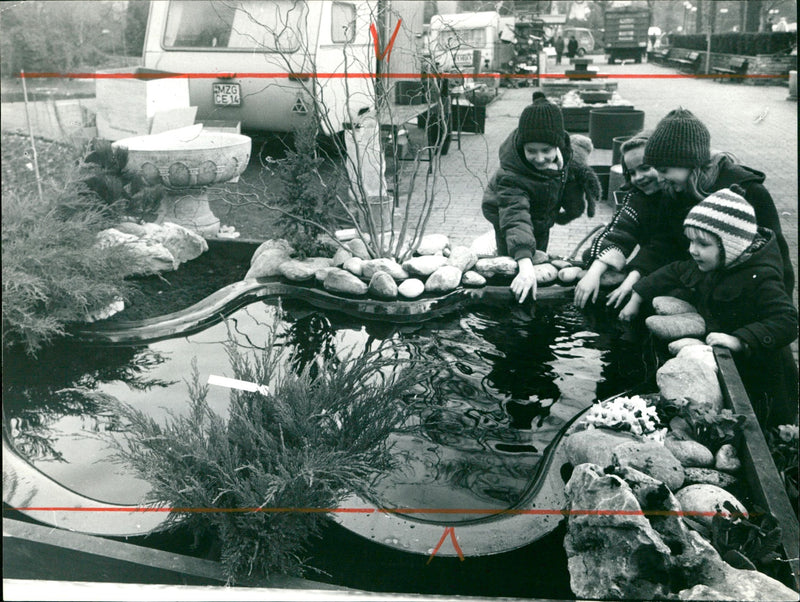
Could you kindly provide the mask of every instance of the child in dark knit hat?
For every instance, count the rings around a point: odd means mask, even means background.
[[[774,232],[757,226],[754,208],[743,198],[741,187],[716,192],[692,208],[684,221],[684,232],[690,242],[689,249],[692,260],[674,262],[643,278],[634,285],[631,298],[620,314],[620,319],[629,320],[637,315],[643,303],[650,303],[654,297],[679,289],[685,299],[694,304],[707,323],[706,344],[724,346],[732,351],[744,384],[764,429],[797,420],[797,368],[788,345],[798,337],[798,314],[783,283],[783,263]]]
[[[670,199],[670,211],[663,222],[663,248],[671,253],[676,253],[675,244],[683,244],[680,234],[684,218],[692,207],[714,192],[737,184],[744,189],[744,199],[754,208],[757,224],[774,232],[783,262],[783,280],[789,294],[794,290],[794,275],[788,245],[782,233],[780,219],[773,200],[763,184],[765,176],[762,172],[737,164],[733,155],[726,153],[711,154],[710,133],[705,125],[689,110],[678,108],[667,114],[658,124],[645,146],[644,162],[656,168],[659,173],[661,185]]]
[[[592,169],[573,152],[560,109],[543,98],[537,98],[535,102],[525,108],[520,117],[517,129],[503,142],[499,150],[500,166],[483,194],[482,213],[494,226],[498,255],[512,256],[518,263],[518,273],[510,286],[520,304],[530,292],[535,299],[536,287],[532,258],[536,250],[546,251],[551,227],[555,224],[565,224],[580,216],[585,210],[591,218],[594,214],[594,205],[601,195],[601,186]]]

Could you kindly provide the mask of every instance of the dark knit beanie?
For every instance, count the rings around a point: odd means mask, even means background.
[[[757,224],[754,209],[742,196],[726,188],[714,193],[693,207],[689,212],[684,221],[684,227],[691,227],[715,234],[720,238],[724,252],[724,264],[728,266],[739,258],[742,254],[753,242],[757,233]]]
[[[520,147],[531,142],[536,142],[550,144],[564,150],[566,134],[564,127],[563,117],[560,108],[543,98],[538,98],[535,102],[524,109],[520,117],[517,132],[517,142]]]
[[[645,147],[644,163],[656,167],[700,167],[706,165],[710,160],[710,134],[706,126],[689,111],[683,108],[679,108],[670,112],[659,122]]]

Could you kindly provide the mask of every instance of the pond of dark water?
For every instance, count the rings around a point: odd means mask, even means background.
[[[194,359],[203,383],[211,374],[233,377],[224,345],[231,336],[241,348],[263,347],[270,326],[276,325],[287,354],[307,361],[319,353],[341,355],[374,348],[388,338],[400,343],[408,356],[436,362],[441,367],[424,382],[412,408],[418,429],[393,435],[394,450],[405,455],[400,467],[380,478],[377,490],[383,507],[508,509],[519,501],[549,444],[570,418],[596,401],[642,383],[648,376],[647,362],[640,344],[630,341],[613,316],[600,311],[581,313],[571,305],[538,304],[535,318],[506,310],[474,311],[416,325],[364,324],[342,315],[321,312],[298,302],[278,304],[258,302],[238,310],[226,321],[197,334],[136,347],[95,348],[72,344],[52,348],[37,359],[5,356],[3,394],[7,431],[16,450],[44,473],[77,492],[105,502],[137,504],[150,488],[121,466],[110,462],[107,437],[117,436],[124,426],[103,406],[109,395],[146,411],[156,420],[188,410],[187,379]],[[428,566],[424,556],[395,551],[362,539],[334,525],[312,551],[311,564],[331,574],[331,580],[348,586],[382,591],[558,597],[570,595],[560,530],[518,551],[480,559],[436,559]],[[208,398],[211,409],[225,416],[230,390],[211,386]],[[469,519],[458,513],[427,517],[446,525]]]

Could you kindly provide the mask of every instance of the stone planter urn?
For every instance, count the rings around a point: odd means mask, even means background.
[[[127,171],[141,174],[149,185],[163,184],[167,190],[158,213],[158,223],[173,222],[197,232],[207,238],[215,238],[219,232],[221,222],[210,210],[206,187],[238,178],[248,165],[251,149],[251,138],[238,134],[204,130],[202,124],[191,126],[158,134],[125,138],[113,143],[113,147],[125,147],[128,151]]]

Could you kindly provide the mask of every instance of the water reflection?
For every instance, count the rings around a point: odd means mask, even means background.
[[[258,355],[273,328],[287,359],[282,369],[314,371],[318,357],[336,362],[352,354],[378,349],[386,339],[396,343],[381,349],[401,359],[421,360],[435,369],[404,400],[412,416],[388,441],[399,460],[398,468],[378,478],[375,503],[382,507],[452,509],[505,509],[519,502],[553,438],[573,415],[596,400],[642,381],[642,363],[631,362],[631,354],[642,355],[634,343],[621,343],[610,321],[601,316],[588,318],[571,307],[538,306],[536,319],[525,319],[500,311],[474,313],[413,325],[364,324],[340,315],[312,310],[297,301],[283,305],[255,303],[238,311],[225,322],[191,336],[163,341],[139,348],[86,349],[73,346],[36,363],[4,357],[6,416],[16,447],[47,474],[81,493],[109,501],[134,503],[148,488],[106,460],[110,450],[95,437],[100,433],[114,435],[123,428],[105,408],[104,399],[117,398],[159,419],[168,412],[179,414],[189,408],[185,382],[194,358],[203,384],[210,374],[233,377],[226,345]],[[211,386],[207,402],[213,411],[226,417],[230,390]],[[414,517],[449,522],[474,519],[473,515],[432,513]]]

